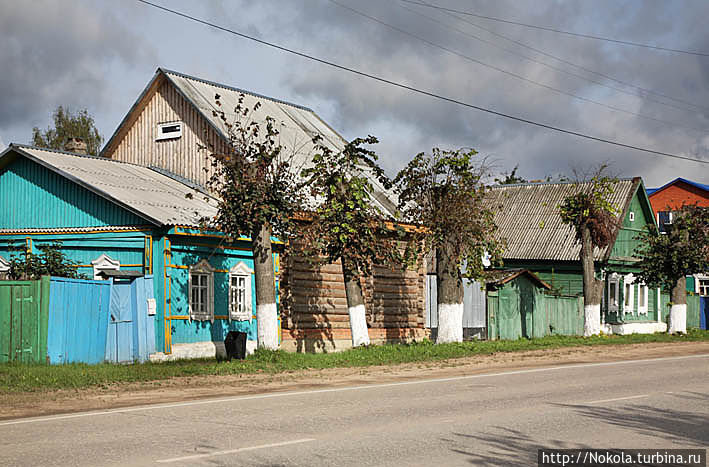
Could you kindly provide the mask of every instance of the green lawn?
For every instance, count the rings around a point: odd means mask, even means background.
[[[663,342],[709,341],[709,331],[692,329],[686,336],[672,336],[665,334],[636,334],[624,336],[600,336],[591,338],[556,336],[534,339],[522,339],[515,341],[481,341],[436,345],[426,341],[403,345],[384,345],[326,354],[301,354],[278,351],[258,351],[244,361],[217,362],[213,359],[187,360],[157,363],[145,363],[129,365],[106,364],[92,365],[80,364],[58,365],[36,365],[0,364],[0,393],[7,393],[100,387],[126,382],[155,381],[184,376],[244,374],[259,372],[273,374],[297,370],[392,365],[414,362],[432,362],[484,354],[594,345],[610,345]]]

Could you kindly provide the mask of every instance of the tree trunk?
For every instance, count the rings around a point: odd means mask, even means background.
[[[366,320],[366,316],[364,300],[361,285],[359,273],[353,270],[353,268],[345,267],[343,262],[343,273],[351,333],[352,345],[354,347],[370,344]]]
[[[256,293],[256,307],[258,347],[273,350],[278,349],[278,326],[273,261],[271,243],[271,236],[272,230],[270,224],[266,223],[256,228],[252,235],[252,248],[254,259],[254,269]]]
[[[463,342],[463,329],[462,325],[463,315],[463,293],[462,280],[457,258],[454,257],[452,246],[450,242],[446,242],[436,249],[437,296],[438,320],[436,343]]]
[[[679,333],[686,333],[686,314],[687,310],[686,297],[686,279],[683,275],[676,282],[671,291],[671,309],[670,309],[668,333],[672,334]]]
[[[595,271],[593,253],[593,247],[590,230],[585,224],[582,228],[582,240],[580,256],[582,265],[583,275],[584,313],[584,336],[587,337],[600,334],[601,329],[601,313],[600,306],[603,289],[603,282],[595,278]]]

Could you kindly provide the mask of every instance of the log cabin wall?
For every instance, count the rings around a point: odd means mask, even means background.
[[[340,263],[313,265],[294,248],[294,252],[281,260],[280,293],[281,315],[283,326],[283,339],[281,347],[286,350],[304,352],[341,350],[352,347],[343,275]],[[428,330],[424,328],[425,296],[425,268],[421,264],[415,269],[402,270],[375,266],[372,276],[363,279],[363,287],[369,336],[372,343],[402,342],[428,337]]]
[[[204,187],[211,176],[213,172],[209,159],[209,150],[199,150],[201,146],[210,146],[220,151],[226,150],[226,143],[187,100],[165,79],[158,79],[143,101],[125,124],[122,131],[102,155],[113,159],[145,166],[155,166],[185,178]],[[158,124],[170,122],[182,122],[182,135],[178,138],[158,140]]]

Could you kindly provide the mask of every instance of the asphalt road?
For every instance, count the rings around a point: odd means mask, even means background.
[[[575,448],[706,448],[709,444],[709,354],[640,361],[571,365],[427,380],[204,400],[0,422],[0,465],[61,466],[145,465],[364,466],[535,465],[538,447]]]

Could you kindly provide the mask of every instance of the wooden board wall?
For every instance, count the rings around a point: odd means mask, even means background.
[[[182,97],[173,85],[163,78],[157,82],[155,90],[149,92],[128,121],[124,124],[125,131],[118,135],[118,141],[114,142],[105,155],[113,159],[145,166],[155,166],[166,170],[204,186],[212,173],[208,150],[199,150],[200,146],[212,145],[217,150],[225,150],[226,144],[195,108]],[[157,141],[158,124],[177,121],[183,122],[182,137]]]

